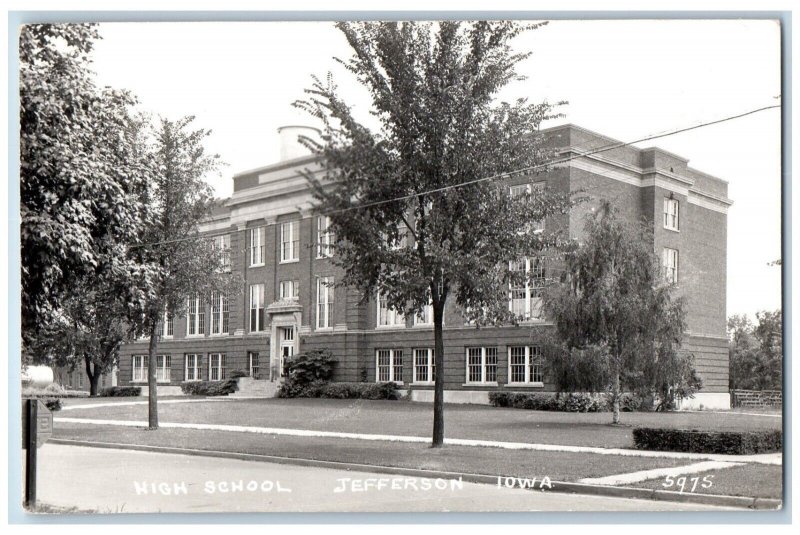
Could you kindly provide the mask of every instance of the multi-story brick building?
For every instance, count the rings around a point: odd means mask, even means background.
[[[242,293],[207,304],[191,300],[188,315],[169,319],[159,347],[159,382],[174,387],[187,380],[219,379],[239,369],[262,381],[280,381],[282,359],[301,351],[326,348],[337,358],[336,381],[396,381],[411,389],[414,400],[432,400],[432,315],[408,319],[383,307],[377,297],[362,306],[358,290],[330,287],[340,274],[328,256],[326,218],[311,215],[312,195],[301,170],[322,171],[322,164],[310,155],[299,155],[286,140],[280,163],[235,174],[234,191],[202,229],[230,251],[230,266],[244,278]],[[686,159],[657,148],[622,146],[590,155],[591,150],[621,143],[571,124],[544,130],[548,144],[562,156],[579,156],[543,175],[509,183],[513,190],[542,185],[564,191],[581,189],[593,199],[564,216],[543,222],[549,228],[568,229],[570,235],[580,238],[586,213],[602,198],[610,199],[627,218],[644,218],[654,225],[655,247],[682,294],[688,298],[688,331],[684,347],[694,353],[704,388],[688,405],[729,408],[726,324],[726,252],[728,199],[726,182],[688,167]],[[517,326],[476,328],[468,324],[454,304],[447,305],[444,323],[446,375],[445,400],[487,402],[489,390],[553,391],[537,340],[549,324],[539,313],[540,301],[534,284],[510,290],[509,306],[527,318]],[[127,345],[120,354],[119,384],[146,383],[146,341]],[[297,139],[297,126],[282,129],[283,137]],[[519,268],[539,270],[539,265],[529,262]]]

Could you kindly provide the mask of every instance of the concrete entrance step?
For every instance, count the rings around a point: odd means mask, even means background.
[[[248,377],[243,377],[238,380],[238,391],[227,396],[230,398],[271,398],[275,396],[280,385],[279,381],[270,381],[265,379],[259,380]]]

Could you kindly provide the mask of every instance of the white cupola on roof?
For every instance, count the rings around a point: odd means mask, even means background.
[[[317,128],[299,125],[286,125],[278,128],[278,132],[280,139],[280,161],[284,161],[298,158],[310,155],[311,151],[299,142],[298,137],[303,136],[319,141],[322,133]]]

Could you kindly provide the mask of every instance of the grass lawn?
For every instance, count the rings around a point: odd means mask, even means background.
[[[639,426],[677,427],[723,430],[781,429],[781,418],[735,413],[678,412],[670,413],[622,413],[620,426],[610,425],[611,413],[571,413],[536,411],[475,405],[448,404],[445,409],[445,436],[456,438],[617,448],[632,448],[632,427]],[[429,436],[432,428],[432,404],[396,401],[335,400],[331,399],[253,399],[159,405],[159,419],[164,422],[208,423],[391,435]],[[147,420],[147,405],[143,404],[69,410],[60,414],[66,417],[78,417],[129,420]],[[102,398],[108,402],[116,399],[127,401],[147,398]],[[80,405],[82,400],[70,400],[69,405]]]
[[[700,478],[695,493],[771,498],[782,499],[782,467],[773,465],[747,464],[747,465],[695,474],[687,475],[684,488],[687,493],[693,486],[691,479],[696,477]],[[665,479],[657,479],[629,485],[631,487],[676,491],[680,491],[680,486],[665,486]],[[705,476],[711,476],[712,487],[706,489],[699,486]]]
[[[572,481],[585,477],[598,477],[653,468],[687,465],[692,461],[655,458],[626,457],[611,455],[558,452],[539,452],[482,447],[447,446],[440,449],[433,449],[424,444],[351,440],[347,439],[298,437],[183,429],[162,429],[151,431],[141,428],[125,428],[56,422],[53,437],[60,438],[124,444],[138,444],[257,454],[396,467],[533,478],[549,477],[553,480]],[[198,467],[202,467],[209,460],[194,457]]]

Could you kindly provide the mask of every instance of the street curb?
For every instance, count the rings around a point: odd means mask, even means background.
[[[426,478],[459,478],[467,482],[497,485],[502,476],[441,471],[367,464],[297,458],[268,455],[148,445],[101,442],[50,438],[47,443],[52,444],[138,451],[242,460],[351,471],[361,471]],[[779,510],[782,506],[782,500],[776,499],[705,494],[626,487],[595,485],[571,482],[551,481],[551,488],[531,489],[552,492],[638,499],[680,502],[762,510]]]

